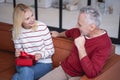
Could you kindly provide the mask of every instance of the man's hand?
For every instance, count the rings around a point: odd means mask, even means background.
[[[74,41],[77,48],[79,49],[80,47],[80,49],[84,48],[85,43],[85,39],[84,36],[79,36],[79,37],[74,40],[76,41]]]
[[[59,32],[55,31],[52,31],[50,32],[52,37],[59,37]]]
[[[74,42],[78,50],[80,60],[87,55],[85,48],[85,40],[84,36],[78,36],[80,37],[76,38]]]

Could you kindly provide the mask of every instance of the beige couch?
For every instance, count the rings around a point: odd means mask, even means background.
[[[11,80],[12,75],[15,73],[15,64],[14,49],[14,45],[13,45],[11,32],[12,24],[9,24],[0,22],[0,80]],[[89,79],[85,76],[86,75],[82,76],[80,80],[120,80],[120,56],[116,54],[115,53],[115,47],[114,44],[111,52],[111,55],[107,62],[102,71],[98,76],[93,79]],[[55,53],[52,58],[53,60],[53,68],[57,67],[58,66],[60,65],[58,64],[68,56],[72,46],[72,41],[64,38],[53,38],[53,40],[55,48]]]

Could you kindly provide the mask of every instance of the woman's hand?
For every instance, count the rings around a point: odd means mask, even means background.
[[[38,61],[41,57],[42,59],[42,55],[38,53],[36,53],[35,56],[35,60]]]
[[[15,57],[19,57],[21,54],[19,49],[16,49],[15,53]]]

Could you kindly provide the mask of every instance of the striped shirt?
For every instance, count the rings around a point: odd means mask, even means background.
[[[49,30],[45,24],[39,21],[37,21],[37,23],[38,27],[37,27],[36,31],[34,31],[31,29],[26,29],[22,28],[21,30],[21,34],[19,36],[15,41],[14,39],[15,48],[21,50],[22,50],[28,53],[29,54],[35,55],[33,54],[38,53],[42,55],[42,58],[37,62],[48,63],[52,63],[51,56],[52,56],[54,52],[54,48],[51,36]]]

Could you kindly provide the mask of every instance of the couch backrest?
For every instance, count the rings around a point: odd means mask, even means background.
[[[8,24],[1,22],[0,23],[0,50],[7,51],[9,51],[14,52],[15,48],[14,50],[14,45],[12,39],[12,33],[11,28],[12,30],[12,25],[7,23]]]
[[[64,60],[69,54],[71,50],[73,44],[71,40],[63,38],[53,38],[53,42],[55,50],[55,52],[52,59],[53,59],[53,68],[57,67],[58,65],[59,67],[60,62]]]

